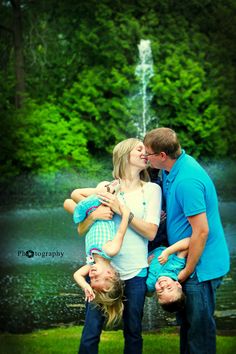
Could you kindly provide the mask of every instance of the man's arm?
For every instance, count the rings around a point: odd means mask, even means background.
[[[191,225],[192,229],[192,234],[190,238],[188,254],[187,259],[186,266],[179,274],[178,278],[181,283],[186,280],[194,270],[200,258],[205,247],[209,231],[208,223],[206,213],[202,213],[194,216],[188,217],[188,220]]]

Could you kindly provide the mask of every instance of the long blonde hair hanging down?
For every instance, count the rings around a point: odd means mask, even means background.
[[[111,326],[118,323],[121,319],[123,314],[124,304],[123,306],[124,296],[124,284],[122,280],[120,278],[118,273],[117,273],[111,286],[107,291],[100,291],[94,290],[95,296],[94,303],[98,305],[107,319],[106,326]]]

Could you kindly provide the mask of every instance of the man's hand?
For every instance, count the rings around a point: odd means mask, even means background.
[[[181,270],[178,276],[178,281],[181,283],[185,281],[190,275],[192,273],[189,273],[186,269],[185,267],[183,270]]]

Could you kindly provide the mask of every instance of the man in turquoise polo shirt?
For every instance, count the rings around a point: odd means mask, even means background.
[[[195,159],[185,153],[181,147],[176,133],[168,128],[157,128],[147,133],[144,139],[144,144],[146,148],[146,157],[153,168],[162,169],[163,187],[163,194],[166,201],[167,215],[167,230],[168,240],[170,245],[186,237],[191,237],[187,259],[186,266],[179,274],[178,278],[183,284],[183,290],[186,296],[186,304],[185,309],[176,315],[180,325],[180,354],[216,354],[216,328],[214,319],[215,301],[216,290],[219,286],[223,277],[229,270],[229,254],[219,213],[217,194],[211,178]]]

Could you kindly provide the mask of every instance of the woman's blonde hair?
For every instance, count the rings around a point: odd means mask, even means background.
[[[122,317],[124,307],[123,303],[124,297],[124,285],[120,278],[118,273],[117,272],[114,278],[113,278],[111,286],[108,290],[104,291],[99,290],[94,290],[95,296],[94,303],[96,303],[100,308],[104,314],[107,318],[107,323],[105,325],[110,326],[120,321]]]
[[[131,138],[124,140],[119,143],[114,147],[113,152],[113,177],[116,179],[120,178],[129,177],[129,161],[130,153],[135,147],[135,146],[141,142],[139,139],[135,138]],[[149,179],[148,173],[147,172],[145,168],[144,170],[140,172],[140,179],[144,181],[148,181]]]

